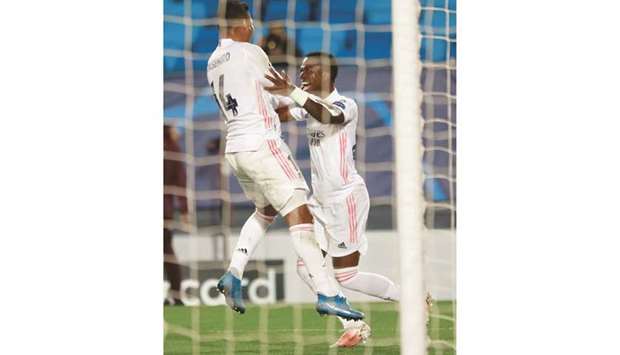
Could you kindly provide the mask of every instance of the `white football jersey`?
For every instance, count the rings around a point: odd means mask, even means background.
[[[273,96],[264,90],[263,86],[268,83],[264,77],[270,65],[269,59],[261,48],[251,43],[239,42],[228,39],[221,39],[218,46],[210,57],[208,63],[207,76],[215,97],[216,101],[225,117],[227,131],[226,136],[226,153],[230,153],[246,151],[256,151],[266,139],[274,139],[280,137],[280,123],[277,115],[272,106]]]
[[[355,166],[356,130],[358,119],[358,107],[353,99],[340,95],[336,89],[328,97],[322,100],[343,113],[345,120],[343,124],[324,124],[314,118],[305,110],[299,107],[290,108],[290,114],[297,120],[307,120],[307,134],[311,159],[311,178],[314,197],[322,203],[335,199],[346,197],[353,187],[365,183],[358,173]]]

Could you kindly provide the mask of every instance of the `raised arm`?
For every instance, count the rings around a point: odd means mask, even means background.
[[[271,75],[267,74],[265,78],[272,82],[274,86],[268,87],[264,89],[274,94],[288,96],[305,109],[312,117],[321,122],[327,124],[341,124],[345,122],[344,114],[338,108],[323,101],[309,96],[309,94],[293,85],[288,77],[283,71],[282,75],[270,66],[269,71]]]

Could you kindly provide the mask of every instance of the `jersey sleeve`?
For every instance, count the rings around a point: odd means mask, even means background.
[[[344,115],[344,123],[354,120],[357,116],[357,107],[356,103],[352,100],[340,99],[330,104],[339,111]]]
[[[297,121],[305,120],[305,110],[297,105],[290,97],[278,95],[272,95],[271,104],[274,108],[289,107],[289,115]]]

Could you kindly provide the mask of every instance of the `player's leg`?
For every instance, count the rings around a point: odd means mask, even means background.
[[[242,292],[241,281],[243,277],[244,270],[257,245],[261,242],[269,227],[275,219],[276,214],[274,209],[270,205],[260,208],[257,207],[254,213],[245,222],[241,230],[240,235],[231,258],[228,271],[221,277],[216,288],[225,295],[227,304],[234,310],[241,313],[245,313],[245,306],[242,297]]]
[[[268,229],[275,219],[277,212],[270,204],[264,207],[257,207],[252,215],[251,214],[242,227],[238,240],[232,255],[229,271],[236,277],[241,279],[246,265],[250,258],[253,254],[256,247],[261,241],[266,234]]]
[[[347,289],[359,292],[386,300],[393,301],[398,301],[400,298],[400,288],[392,281],[388,278],[379,274],[367,272],[360,272],[358,269],[360,254],[357,250],[355,253],[340,257],[332,257],[332,261],[334,269],[334,275],[341,286]]]
[[[236,245],[232,255],[228,270],[219,280],[217,286],[218,290],[225,295],[226,302],[232,309],[240,313],[245,313],[245,306],[242,297],[242,289],[241,282],[245,268],[256,247],[264,237],[269,227],[275,219],[277,212],[269,203],[267,199],[261,192],[254,180],[246,172],[246,170],[240,161],[244,161],[243,156],[247,155],[252,156],[253,152],[241,153],[227,154],[226,158],[231,166],[247,198],[251,200],[255,204],[256,208],[253,214],[247,219],[242,228]]]
[[[318,292],[310,273],[307,267],[302,258],[298,257],[296,264],[296,268],[297,274],[301,280],[305,283],[313,294],[316,294]],[[326,241],[323,236],[324,236],[322,226],[320,223],[317,223],[315,211],[310,206],[310,210],[313,215],[315,219],[314,228],[314,235],[321,249],[321,253],[324,259],[327,254],[325,250],[327,247]],[[337,290],[338,294],[344,296],[340,291],[338,284],[332,274],[328,273],[328,280],[332,288]],[[345,320],[339,317],[340,321],[345,321]]]
[[[294,195],[288,203],[286,209],[281,212],[286,213],[283,218],[289,226],[289,229],[294,248],[298,255],[303,261],[308,269],[316,289],[318,293],[328,296],[335,296],[338,292],[329,282],[323,256],[314,236],[313,218],[305,202],[305,196],[306,192],[301,190],[296,190]]]
[[[308,270],[305,264],[301,258],[298,258],[296,264],[296,270],[299,277],[308,287],[313,294],[316,294],[317,292],[316,288]],[[346,329],[352,325],[355,321],[346,319],[338,316],[338,318],[344,328]],[[333,275],[329,275],[329,280],[332,286],[338,290],[340,296],[344,296],[339,289],[338,284]],[[364,322],[362,321],[356,321],[358,322]],[[322,253],[325,255],[325,252]]]
[[[310,198],[309,205],[310,211],[314,218],[314,229],[315,237],[321,249],[322,254],[325,258],[326,252],[326,243],[320,243],[325,241],[323,236],[324,234],[323,227],[320,221],[320,217],[317,213],[319,212],[319,207],[314,198]],[[299,278],[307,285],[313,295],[317,293],[316,288],[308,270],[303,260],[298,256],[296,263],[296,271]]]
[[[315,238],[321,249],[323,257],[325,258],[327,254],[325,250],[328,250],[328,243],[325,234],[325,228],[323,220],[323,214],[320,205],[314,197],[310,199],[308,206],[314,218],[314,228]],[[296,267],[297,274],[302,281],[306,284],[313,294],[317,293],[316,287],[304,262],[301,258],[297,258]],[[332,273],[329,273],[328,277],[332,287],[338,289],[339,295],[344,296],[341,292],[339,287]],[[343,326],[345,328],[352,322],[341,317],[337,317]]]
[[[339,213],[334,217],[341,217],[334,222],[334,226],[330,231],[330,237],[336,239],[335,243],[331,243],[329,252],[332,257],[332,263],[336,279],[342,287],[386,300],[396,301],[400,300],[400,287],[387,277],[379,274],[368,272],[360,272],[358,268],[360,255],[366,253],[367,243],[365,232],[369,209],[369,198],[366,186],[362,185],[352,191],[350,195],[344,200],[334,204],[334,209]]]
[[[298,189],[283,210],[284,218],[288,225],[294,247],[297,254],[303,261],[309,272],[309,277],[312,279],[317,291],[318,299],[316,307],[318,313],[322,315],[336,315],[348,319],[363,319],[364,314],[350,307],[345,297],[339,294],[338,290],[329,280],[327,268],[325,267],[324,258],[314,236],[313,218],[305,202],[305,196],[306,192]]]
[[[314,237],[313,218],[307,205],[308,201],[307,197],[309,189],[301,172],[294,160],[287,145],[280,139],[270,139],[252,156],[240,156],[239,164],[245,168],[247,175],[252,177],[259,191],[266,197],[269,202],[283,217],[288,226],[294,248],[297,254],[305,263],[309,270],[318,293],[328,296],[334,296],[338,293],[329,283],[323,257]]]
[[[274,208],[279,211],[288,225],[293,246],[297,254],[304,262],[308,269],[317,291],[317,312],[323,315],[327,314],[338,315],[350,319],[362,319],[364,314],[351,308],[346,299],[338,294],[338,290],[330,284],[322,253],[314,237],[313,217],[307,205],[309,188],[289,149],[283,141],[279,140],[269,140],[265,143],[269,153],[260,160],[260,168],[255,173],[257,183]]]
[[[337,296],[337,294],[327,281],[327,275],[320,250],[313,237],[312,217],[306,205],[308,188],[299,169],[292,159],[290,152],[284,143],[280,140],[268,140],[257,151],[228,154],[226,156],[246,195],[250,199],[259,207],[270,205],[283,216],[289,226],[294,248],[297,253],[306,263],[312,275],[319,293],[319,301],[317,305],[317,311],[322,314],[338,314],[348,318],[362,318],[363,314],[350,308],[345,299]],[[243,313],[245,308],[242,302],[240,280],[228,271],[220,280],[217,288],[226,295],[227,303],[235,310]]]
[[[181,277],[180,268],[172,246],[173,231],[167,228],[164,228],[164,270],[170,283],[170,293],[173,305],[182,305],[183,303],[180,298],[180,289]]]
[[[309,272],[306,267],[305,264],[302,259],[298,257],[296,264],[296,269],[298,277],[301,279],[304,284],[306,284],[312,293],[312,294],[316,294],[317,292]]]
[[[344,330],[343,334],[333,346],[340,347],[354,347],[361,343],[365,342],[369,338],[371,331],[370,327],[362,320],[348,320],[338,316]],[[314,225],[315,237],[321,248],[323,256],[325,257],[328,244],[325,233],[325,226],[323,222],[323,213],[316,200],[312,199],[309,205],[315,221]],[[309,272],[301,258],[297,259],[296,266],[297,273],[301,280],[306,284],[313,294],[316,294],[316,289]],[[338,289],[340,295],[343,296],[333,274],[329,274],[329,280],[333,287]]]
[[[359,272],[358,267],[359,263],[360,253],[356,252],[342,257],[332,257],[332,261],[334,269],[334,274],[339,283],[339,285],[347,289],[359,292],[386,300],[391,301],[400,301],[400,287],[387,277],[379,274],[367,272]],[[342,346],[346,346],[356,339],[353,335],[348,337],[346,331],[335,345]],[[426,300],[426,317],[428,322],[433,300],[429,292],[427,293]]]

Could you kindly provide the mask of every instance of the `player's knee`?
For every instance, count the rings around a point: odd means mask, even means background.
[[[254,217],[266,224],[267,226],[271,225],[274,221],[276,217],[277,213],[273,207],[269,206],[268,206],[264,208],[256,208],[254,215]]]
[[[332,264],[335,270],[340,269],[344,269],[352,267],[356,267],[359,265],[360,255],[360,251],[355,251],[347,255],[338,257],[332,257]]]
[[[267,206],[260,208],[257,207],[256,210],[259,214],[273,218],[275,218],[275,217],[278,213],[272,205],[267,205]]]
[[[282,208],[281,213],[289,226],[300,224],[313,223],[313,218],[311,213],[307,205],[307,192],[304,190],[296,189],[292,197],[287,201],[286,205]]]
[[[334,270],[334,274],[335,278],[340,285],[344,287],[346,287],[348,283],[355,279],[355,278],[358,274],[358,267],[356,266],[352,267],[337,269]]]
[[[314,222],[312,215],[309,210],[305,204],[296,208],[289,213],[284,217],[288,225],[292,227],[293,226],[301,224],[313,224]]]

